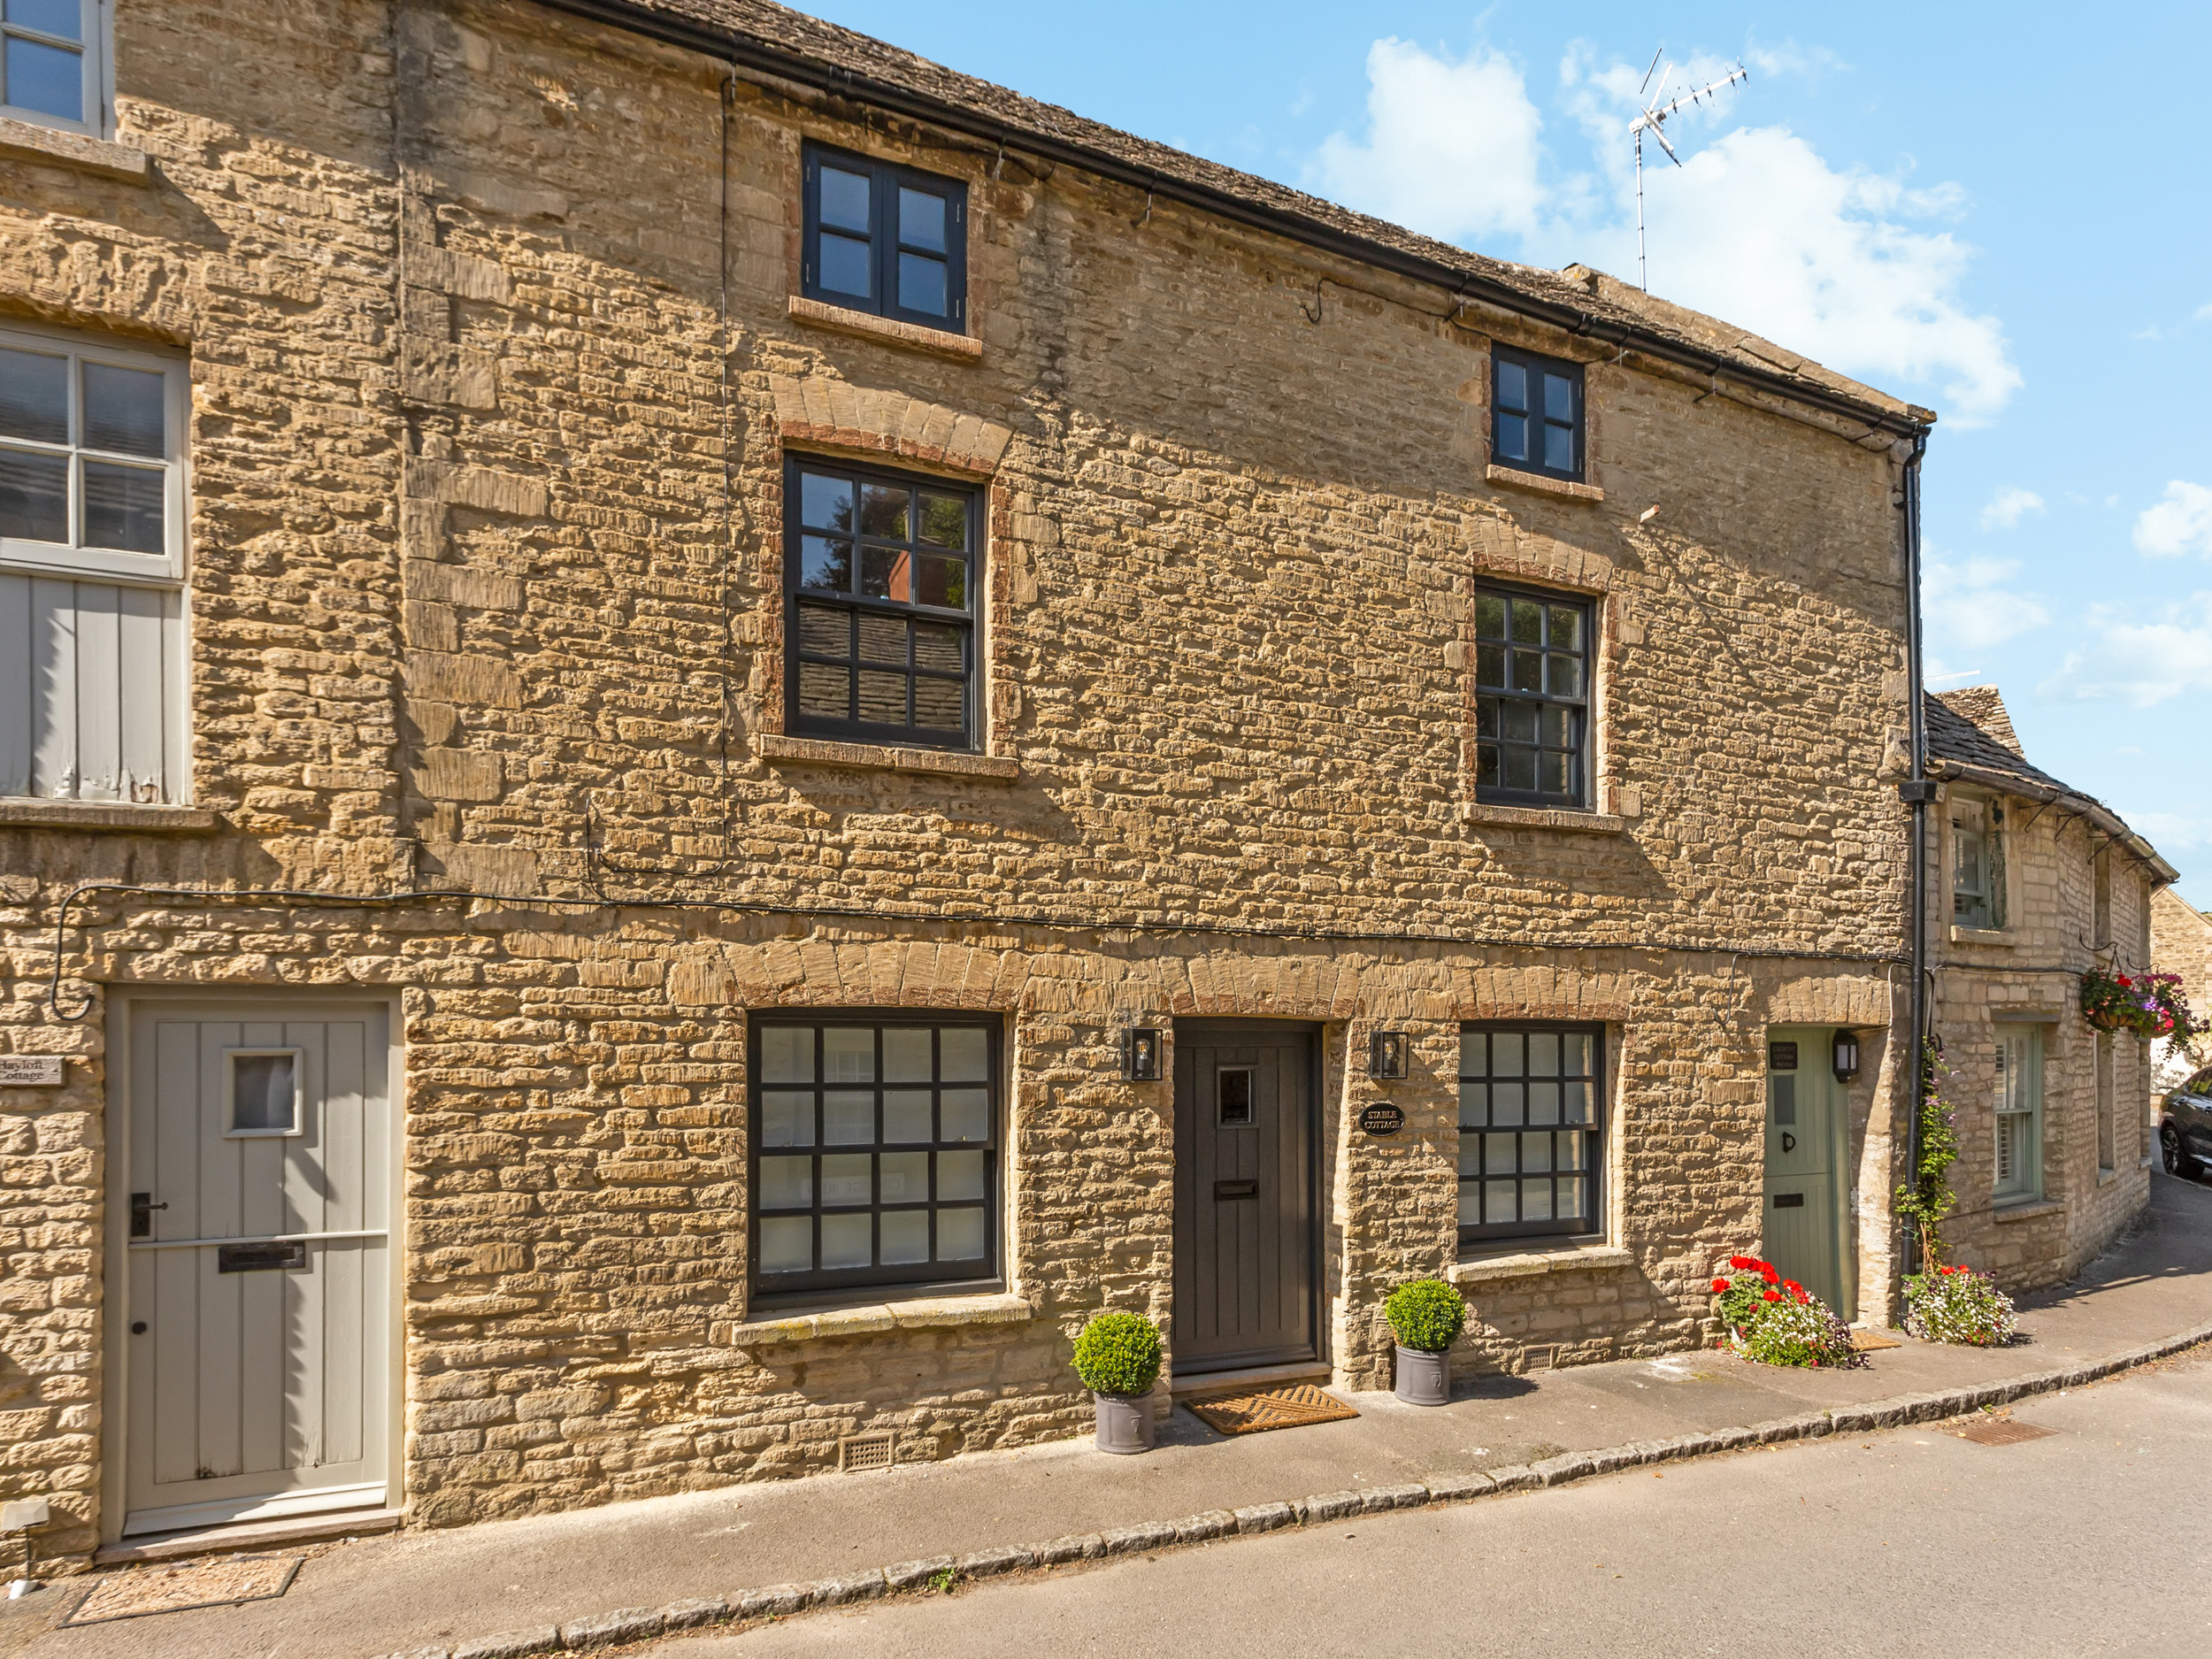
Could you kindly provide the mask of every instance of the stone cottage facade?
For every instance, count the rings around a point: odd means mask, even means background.
[[[2171,887],[2162,888],[2154,895],[2151,917],[2151,963],[2157,971],[2179,975],[2191,1005],[2200,1016],[2212,1008],[2212,922]],[[2187,1055],[2173,1051],[2170,1045],[2160,1044],[2154,1057],[2151,1110],[2154,1122],[2158,1094],[2184,1082],[2195,1069]]]
[[[1594,272],[1507,266],[1160,148],[752,0],[250,4],[120,0],[84,9],[80,82],[0,112],[0,1390],[10,1494],[52,1498],[42,1557],[68,1563],[130,1537],[245,1521],[431,1525],[1071,1435],[1088,1422],[1068,1340],[1102,1308],[1156,1317],[1179,1386],[1245,1374],[1387,1385],[1381,1298],[1408,1275],[1448,1273],[1471,1303],[1463,1368],[1528,1369],[1697,1344],[1717,1255],[1793,1251],[1847,1313],[1893,1308],[1909,820],[1894,786],[1909,702],[1905,468],[1932,416]],[[2011,1228],[2053,1271],[2141,1195],[2131,1160],[2095,1218]],[[2089,1155],[2051,1133],[2055,1184]]]
[[[1928,768],[1942,792],[1929,821],[1930,957],[1935,990],[1930,1020],[1949,1073],[1940,1089],[1954,1109],[1962,1151],[1951,1179],[1960,1202],[1944,1233],[1955,1258],[1991,1271],[2013,1289],[2062,1282],[2095,1257],[2147,1202],[2154,1143],[2144,1113],[2154,1068],[2151,1043],[2093,1029],[2080,1012],[2080,974],[2093,965],[2121,973],[2145,972],[2154,960],[2153,918],[2176,872],[2114,813],[2029,763],[1996,687],[1973,687],[1926,698]]]

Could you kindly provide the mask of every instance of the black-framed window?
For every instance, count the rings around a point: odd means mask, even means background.
[[[958,181],[810,143],[804,148],[803,294],[810,298],[941,329],[965,331],[965,186]]]
[[[1000,1273],[1000,1025],[995,1018],[879,1013],[794,1013],[756,1015],[751,1028],[752,1281],[756,1300],[816,1296],[843,1290],[996,1280]]]
[[[1477,802],[1581,810],[1589,804],[1589,703],[1592,607],[1586,600],[1539,591],[1484,585],[1475,594],[1477,755]]]
[[[942,748],[971,749],[975,726],[973,617],[980,565],[979,492],[935,478],[852,467],[822,458],[795,454],[786,462],[786,602],[787,728],[792,733]]]
[[[1493,458],[1499,465],[1571,481],[1583,481],[1585,456],[1584,373],[1581,365],[1500,347],[1494,348]]]
[[[1603,1026],[1549,1022],[1491,1023],[1466,1023],[1461,1033],[1458,1217],[1462,1240],[1594,1233],[1601,1230],[1601,1196],[1604,1043]]]

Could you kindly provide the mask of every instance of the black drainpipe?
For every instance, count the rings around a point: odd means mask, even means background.
[[[1909,950],[1912,980],[1909,1007],[1909,1094],[1907,1180],[1916,1185],[1925,1073],[1924,1056],[1929,1027],[1927,986],[1927,809],[1937,786],[1927,777],[1921,600],[1920,469],[1928,438],[1924,428],[1915,434],[1905,466],[1901,504],[1904,518],[1909,612],[1907,634],[1909,754],[1909,775],[1899,787],[1900,798],[1909,807]],[[1916,1271],[1919,1243],[1917,1230],[1907,1228],[1903,1256],[1906,1272]]]

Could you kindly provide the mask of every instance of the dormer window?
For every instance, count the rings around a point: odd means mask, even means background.
[[[1999,931],[2007,926],[2004,816],[2001,802],[1960,797],[1951,803],[1951,829],[1954,907],[1953,924],[1961,928]]]

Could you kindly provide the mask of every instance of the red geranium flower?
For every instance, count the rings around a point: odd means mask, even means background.
[[[1740,1270],[1750,1270],[1762,1265],[1753,1258],[1741,1256],[1736,1256],[1730,1258],[1730,1267]]]
[[[1803,1288],[1801,1284],[1793,1279],[1786,1279],[1783,1281],[1784,1288],[1793,1293],[1801,1292]]]
[[[2117,983],[2124,987],[2132,987],[2133,981],[2127,976],[2121,975],[2117,977]]]
[[[1770,1287],[1762,1293],[1763,1300],[1769,1302],[1778,1302],[1782,1299],[1779,1292]]]
[[[1779,1283],[1779,1277],[1778,1271],[1770,1266],[1763,1268],[1763,1276],[1768,1285],[1772,1286]]]
[[[1714,1294],[1724,1294],[1732,1288],[1731,1280],[1722,1278],[1714,1278],[1711,1287]]]

